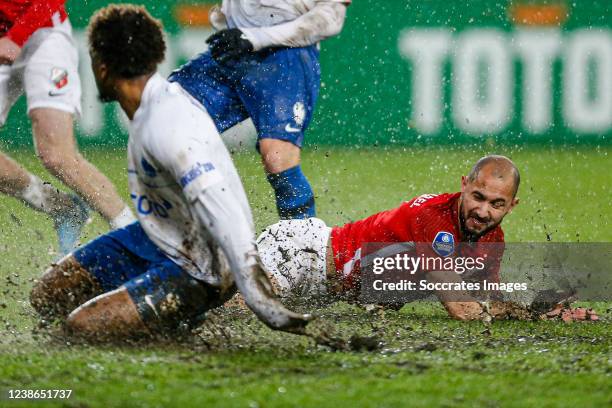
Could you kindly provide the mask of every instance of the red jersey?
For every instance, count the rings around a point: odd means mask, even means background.
[[[37,29],[45,27],[51,27],[64,21],[67,16],[64,5],[66,0],[0,0],[0,36],[6,36],[21,47]]]
[[[381,212],[361,220],[338,227],[333,228],[331,234],[331,241],[336,271],[342,275],[342,279],[345,284],[352,287],[359,269],[359,261],[362,255],[362,246],[366,243],[413,243],[417,245],[427,243],[425,254],[432,256],[446,256],[443,251],[448,249],[448,243],[465,242],[461,232],[459,217],[459,201],[460,193],[450,194],[446,193],[441,195],[427,194],[416,197],[394,209]],[[499,265],[501,258],[501,253],[497,252],[496,256],[490,257],[487,267],[487,280],[499,282]],[[502,228],[498,226],[478,239],[478,243],[504,243],[504,236]]]

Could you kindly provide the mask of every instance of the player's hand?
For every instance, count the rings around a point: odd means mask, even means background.
[[[218,32],[209,37],[206,41],[212,56],[217,62],[222,63],[237,59],[241,56],[247,54],[252,53],[254,50],[253,44],[249,41],[240,29],[234,28],[230,29],[225,29]]]
[[[275,294],[271,283],[261,263],[258,262],[249,268],[244,270],[234,276],[236,284],[242,294],[247,305],[268,327],[276,330],[280,330],[296,334],[305,334],[305,329],[308,324],[314,317],[309,314],[296,313],[286,308],[278,299]]]
[[[544,320],[549,320],[560,319],[565,322],[580,321],[595,321],[599,320],[599,316],[597,314],[593,309],[588,308],[576,308],[566,307],[561,303],[554,308],[550,311],[541,315],[540,318]]]
[[[21,53],[21,48],[8,37],[0,38],[0,65],[12,65],[13,63]]]
[[[479,320],[484,318],[483,309],[478,302],[466,302],[452,301],[450,302],[443,302],[443,305],[446,309],[450,317],[457,320]]]

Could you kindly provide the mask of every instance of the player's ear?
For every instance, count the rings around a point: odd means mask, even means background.
[[[91,67],[95,77],[102,80],[106,80],[108,75],[108,68],[105,63],[100,62],[95,56],[91,56]]]
[[[468,177],[466,176],[462,176],[461,181],[461,192],[464,192],[466,187],[468,183]]]
[[[508,211],[508,213],[511,213],[515,206],[519,204],[520,199],[518,197],[514,197],[511,202],[510,207]]]
[[[107,67],[106,64],[101,63],[100,65],[99,63],[98,69],[99,75],[102,80],[106,80],[108,78],[109,72]]]

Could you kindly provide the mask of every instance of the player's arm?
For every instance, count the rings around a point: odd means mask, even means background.
[[[479,320],[485,318],[487,314],[481,304],[466,291],[460,291],[455,290],[451,291],[436,291],[435,293],[451,318],[459,320]],[[455,271],[432,271],[427,273],[427,281],[434,283],[456,283],[460,284],[463,280]]]
[[[21,48],[33,33],[38,29],[48,24],[49,21],[54,13],[62,9],[66,0],[34,0],[23,14],[18,17],[4,37],[0,38],[0,65],[10,65],[15,61],[21,52]]]
[[[538,312],[531,307],[520,305],[514,302],[501,301],[499,300],[481,303],[475,299],[466,291],[455,291],[435,291],[436,295],[452,318],[459,320],[547,320],[561,319],[566,322],[573,321],[595,321],[599,319],[597,313],[591,309],[569,307],[569,303],[561,302],[553,306],[551,310],[544,313]],[[428,273],[428,281],[433,282],[441,282],[462,283],[462,278],[453,271],[435,271]]]
[[[530,314],[525,310],[519,310],[505,302],[500,301],[502,295],[498,292],[488,292],[488,299],[496,299],[496,301],[487,303],[482,303],[475,299],[468,291],[452,291],[450,292],[438,291],[436,295],[447,311],[450,317],[459,320],[472,320],[505,319],[510,318],[508,313],[512,308],[512,317],[516,319],[519,315],[524,319]],[[488,261],[485,266],[485,275],[488,282],[500,282],[500,274],[499,274],[504,248],[503,242],[493,245],[486,245]],[[448,282],[461,284],[464,281],[462,276],[453,271],[436,271],[428,273],[428,280],[435,282]],[[436,256],[433,252],[428,249],[429,256]]]
[[[55,13],[63,9],[65,0],[33,0],[23,14],[16,19],[11,27],[6,34],[6,38],[11,39],[17,46],[22,47],[32,34],[38,29],[42,27],[47,26],[53,15]]]
[[[246,303],[253,312],[271,328],[300,334],[310,319],[309,317],[289,311],[278,301],[273,292],[269,279],[261,267],[253,240],[253,232],[238,203],[228,186],[222,180],[212,185],[207,187],[193,199],[193,207],[201,223],[206,226],[209,232],[223,250],[228,260],[236,284]]]
[[[339,34],[343,26],[346,14],[347,4],[342,2],[326,0],[319,0],[312,9],[295,20],[285,23],[269,27],[247,28],[241,28],[241,30],[252,44],[255,51],[265,48],[274,46],[297,47],[303,47],[315,44],[325,39]]]
[[[252,221],[240,205],[240,201],[222,175],[217,164],[218,158],[214,154],[201,135],[202,130],[209,126],[214,129],[212,122],[205,124],[194,120],[189,113],[181,113],[170,123],[156,123],[152,127],[160,137],[150,138],[148,151],[159,163],[162,167],[171,172],[178,184],[182,186],[185,197],[190,203],[194,213],[226,255],[234,280],[250,309],[270,328],[300,333],[308,322],[310,316],[294,313],[285,308],[274,296],[268,279],[259,264],[255,246]]]
[[[207,41],[212,57],[221,62],[236,58],[244,54],[270,47],[303,47],[315,44],[327,38],[337,35],[342,29],[345,19],[347,5],[351,2],[340,0],[318,0],[313,8],[296,19],[289,22],[267,27],[235,28],[222,30],[210,37]]]

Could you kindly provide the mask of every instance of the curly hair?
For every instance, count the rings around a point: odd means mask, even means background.
[[[158,64],[163,61],[166,48],[161,22],[150,15],[144,7],[128,4],[113,4],[96,11],[91,18],[88,29],[88,37],[90,53],[93,59],[106,65],[111,75],[121,78],[129,79],[154,72]]]

